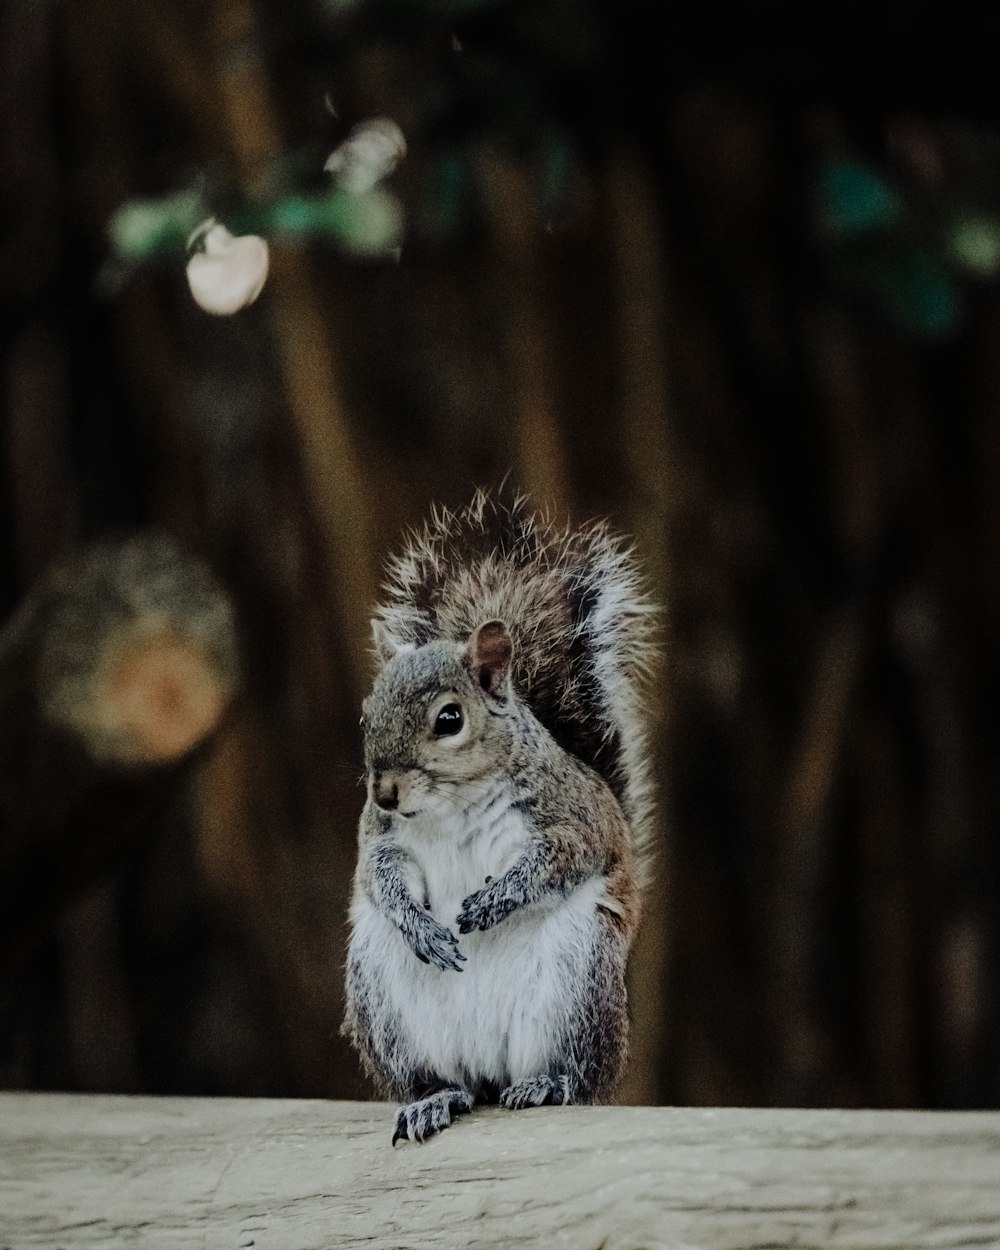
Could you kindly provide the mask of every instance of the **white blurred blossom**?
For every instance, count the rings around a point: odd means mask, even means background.
[[[325,170],[336,175],[341,186],[350,193],[362,194],[371,190],[380,182],[391,174],[406,153],[406,142],[400,127],[389,118],[374,118],[356,126],[331,155],[324,166]]]
[[[260,293],[266,280],[269,266],[269,249],[265,240],[255,235],[234,237],[222,224],[210,218],[193,233],[188,245],[196,247],[187,264],[187,276],[193,298],[202,309],[214,315],[230,315],[252,303]]]

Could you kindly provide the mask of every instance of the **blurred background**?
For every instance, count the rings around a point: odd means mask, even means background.
[[[435,502],[459,507],[477,486],[507,482],[566,520],[604,516],[633,537],[664,615],[664,665],[650,694],[662,816],[658,868],[632,970],[634,1056],[622,1098],[649,1103],[991,1107],[1000,1106],[1000,970],[997,713],[1000,696],[1000,129],[995,90],[996,19],[941,18],[933,5],[875,5],[863,22],[803,8],[798,23],[595,0],[8,0],[0,11],[0,403],[0,606],[0,1087],[161,1093],[368,1097],[340,1028],[348,898],[362,794],[359,707],[369,679],[368,622],[384,558]],[[270,243],[270,271],[258,299],[230,316],[209,315],[193,301],[186,272],[188,234],[209,216]],[[405,135],[406,155],[352,181],[350,144],[376,118]]]

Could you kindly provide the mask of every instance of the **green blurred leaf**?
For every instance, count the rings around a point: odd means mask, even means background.
[[[820,224],[832,234],[843,237],[885,228],[898,219],[902,210],[901,198],[885,179],[866,166],[854,161],[837,160],[826,162],[819,175]]]
[[[947,239],[948,251],[957,264],[978,277],[985,278],[995,277],[1000,269],[1000,221],[993,217],[984,215],[980,216],[968,216],[960,219],[952,226]]]
[[[427,170],[420,207],[421,231],[436,237],[447,237],[457,232],[466,214],[469,195],[469,182],[466,167],[461,154],[457,149],[446,148],[427,162]]]
[[[159,199],[126,201],[114,214],[108,225],[109,239],[118,258],[130,264],[138,264],[184,247],[190,234],[208,214],[208,209],[201,195],[197,191],[187,190]]]
[[[942,260],[928,249],[914,249],[885,257],[874,272],[877,289],[893,319],[904,329],[921,337],[940,338],[954,330],[961,314],[961,304],[956,286]]]
[[[382,188],[375,188],[362,194],[353,194],[337,191],[316,196],[294,195],[283,197],[265,212],[262,233],[286,237],[331,236],[346,250],[358,255],[372,256],[390,253],[401,244],[403,235],[403,216],[401,206],[394,195]]]

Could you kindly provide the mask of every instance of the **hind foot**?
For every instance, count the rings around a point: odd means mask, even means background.
[[[400,1139],[421,1143],[428,1137],[450,1126],[458,1115],[472,1111],[475,1098],[470,1091],[460,1087],[448,1087],[429,1096],[400,1108],[397,1114],[395,1130],[392,1140],[393,1147]]]
[[[567,1104],[573,1101],[571,1083],[568,1076],[562,1075],[557,1077],[540,1076],[523,1080],[504,1089],[499,1098],[500,1106],[510,1110],[516,1110],[548,1104]]]

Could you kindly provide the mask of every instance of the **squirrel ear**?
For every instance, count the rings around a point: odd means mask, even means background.
[[[404,653],[415,649],[412,644],[405,643],[401,644],[395,642],[385,624],[380,618],[372,618],[371,625],[374,649],[381,663],[385,665],[398,654]]]
[[[470,637],[467,648],[468,661],[474,677],[483,690],[495,695],[501,694],[506,683],[513,655],[513,642],[505,623],[499,620],[491,620],[479,626]]]

